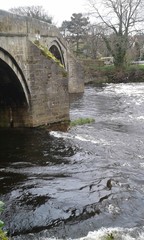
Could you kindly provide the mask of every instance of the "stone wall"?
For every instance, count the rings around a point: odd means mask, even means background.
[[[0,10],[0,35],[5,35],[7,32],[8,36],[10,36],[15,37],[13,36],[22,37],[27,37],[32,41],[39,40],[41,43],[49,48],[54,44],[54,45],[58,43],[59,47],[60,45],[60,50],[63,55],[65,64],[65,68],[69,73],[69,92],[83,92],[84,90],[84,81],[82,73],[83,71],[79,62],[73,57],[68,48],[68,46],[66,42],[62,36],[57,28],[51,24],[35,19],[20,16]]]
[[[68,52],[68,66],[69,82],[69,93],[79,93],[84,92],[84,72],[82,66],[78,60],[74,57],[72,53]]]
[[[69,120],[69,93],[84,92],[84,82],[82,73],[82,69],[80,65],[69,51],[67,44],[64,40],[56,27],[52,25],[39,20],[26,17],[23,17],[0,10],[0,58],[12,69],[15,74],[17,79],[20,83],[26,99],[26,107],[22,106],[18,108],[13,107],[13,115],[16,126],[35,126],[68,120]],[[64,58],[64,63],[65,69],[61,67],[52,59],[45,57],[37,46],[32,43],[36,40],[49,49],[53,45],[57,46]],[[5,115],[9,122],[9,109],[4,109]]]
[[[51,59],[46,58],[42,53],[39,48],[30,42],[29,41],[28,48],[28,52],[29,72],[29,76],[31,80],[30,86],[31,96],[31,101],[33,121],[33,126],[36,126],[49,123],[53,123],[62,121],[69,120],[69,106],[68,83],[68,77],[66,71]]]
[[[66,70],[67,68],[67,44],[57,28],[53,25],[39,20],[37,19],[21,16],[0,10],[0,36],[9,37],[13,37],[11,38],[18,37],[16,38],[24,37],[28,37],[28,39],[32,41],[39,40],[49,48],[55,43],[53,42],[57,42],[63,55],[64,55]]]

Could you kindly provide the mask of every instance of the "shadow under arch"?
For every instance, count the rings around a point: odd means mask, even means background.
[[[1,48],[0,49],[0,127],[11,127],[15,126],[16,127],[23,127],[27,125],[29,121],[30,115],[29,117],[30,99],[30,93],[23,74],[22,71],[15,60],[8,52]]]
[[[27,84],[23,73],[21,69],[14,58],[4,49],[0,47],[0,59],[4,62],[10,67],[17,77],[20,82],[24,92],[28,105],[30,105],[30,92]]]
[[[50,48],[49,46],[49,51],[57,58],[64,67],[65,69],[66,67],[65,63],[62,49],[59,43],[57,42],[59,41],[54,40],[51,44]]]

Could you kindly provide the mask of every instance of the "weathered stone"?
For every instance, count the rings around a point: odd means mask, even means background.
[[[1,74],[0,89],[0,126],[9,126],[12,118],[13,126],[27,126],[31,127],[40,125],[69,120],[69,92],[84,92],[84,82],[80,75],[81,71],[79,65],[68,51],[68,46],[55,26],[49,24],[32,18],[18,16],[4,11],[0,10],[0,70]],[[54,48],[56,51],[55,57],[59,60],[63,67],[52,58],[47,56],[43,50],[38,46],[43,46],[44,48],[53,51]]]

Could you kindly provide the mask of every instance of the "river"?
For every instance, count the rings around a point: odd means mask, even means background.
[[[140,240],[144,239],[144,149],[144,83],[122,84],[108,84],[101,86],[86,86],[84,94],[78,95],[71,95],[70,116],[72,120],[81,117],[90,117],[95,119],[94,123],[73,127],[66,132],[54,131],[49,132],[43,129],[0,129],[0,200],[4,201],[5,205],[4,211],[0,217],[5,223],[5,228],[13,240],[77,239],[86,240],[95,240],[106,239],[105,236],[109,236],[109,239],[124,240]]]

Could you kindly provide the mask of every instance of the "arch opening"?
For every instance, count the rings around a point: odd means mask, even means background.
[[[62,53],[61,53],[56,45],[52,45],[49,49],[50,52],[59,60],[62,65],[64,65],[65,68],[65,66],[64,59]]]
[[[0,127],[23,127],[27,125],[28,120],[29,116],[28,111],[29,107],[27,101],[23,88],[18,78],[15,73],[9,65],[1,59],[0,60]]]

